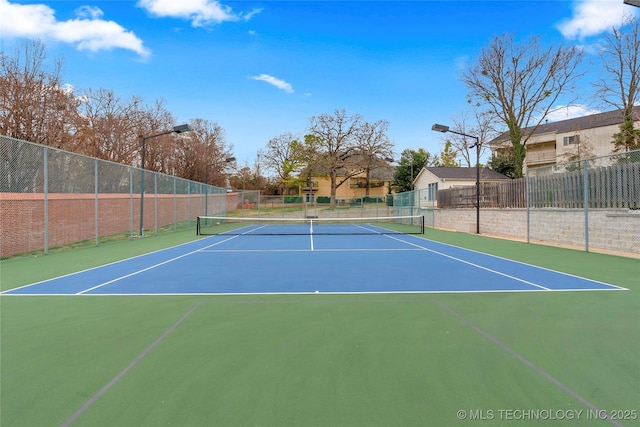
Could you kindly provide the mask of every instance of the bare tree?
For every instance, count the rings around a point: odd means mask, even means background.
[[[377,168],[386,167],[388,166],[384,159],[392,157],[394,145],[389,139],[388,134],[389,123],[385,120],[379,120],[373,123],[364,121],[361,125],[356,128],[355,134],[357,149],[360,155],[359,163],[365,174],[365,195],[369,197],[371,182],[371,172]]]
[[[612,28],[611,32],[604,39],[600,56],[604,72],[604,77],[595,83],[597,93],[602,99],[606,103],[621,111],[623,122],[620,126],[620,132],[615,134],[613,143],[616,151],[640,148],[640,131],[634,127],[634,122],[639,119],[637,113],[634,114],[634,108],[640,100],[640,20],[628,17],[623,20],[620,26]]]
[[[583,134],[581,135],[579,130],[575,130],[575,135],[577,142],[576,144],[572,144],[567,147],[567,151],[562,156],[564,161],[571,162],[576,162],[585,159],[591,158],[595,156],[595,151],[594,147],[589,138]]]
[[[477,137],[480,145],[480,158],[486,153],[486,142],[490,141],[495,138],[499,133],[495,131],[495,127],[496,116],[489,111],[482,111],[477,108],[473,108],[462,112],[457,116],[452,119],[453,125],[453,130],[463,134],[472,135]],[[446,140],[451,142],[451,146],[463,157],[464,161],[468,167],[474,166],[476,161],[476,149],[469,147],[475,143],[475,140],[459,134],[453,133],[449,133]]]
[[[322,114],[311,118],[309,124],[309,132],[319,144],[318,168],[325,171],[330,180],[330,206],[335,208],[336,189],[350,178],[364,170],[352,159],[358,153],[356,143],[356,133],[362,122],[361,116],[357,114],[350,116],[343,110],[335,110],[333,114]],[[342,181],[338,181],[338,171],[344,172]]]
[[[146,169],[169,174],[180,176],[176,170],[174,138],[191,138],[190,132],[176,136],[169,134],[147,141],[146,146],[145,161],[145,165],[141,165]],[[137,110],[133,121],[133,125],[139,136],[139,142],[143,137],[160,133],[172,128],[175,124],[175,118],[166,108],[163,100],[156,100],[153,105],[146,105]],[[138,146],[141,155],[142,146],[140,143]]]
[[[78,108],[79,113],[76,123],[76,131],[72,151],[98,158],[124,164],[134,164],[139,148],[139,142],[134,120],[140,113],[143,100],[139,97],[133,97],[128,100],[122,100],[112,90],[102,89],[95,90],[89,89],[79,96],[80,102]]]
[[[232,155],[233,147],[227,144],[223,128],[218,123],[204,119],[195,119],[190,122],[191,132],[181,139],[174,139],[176,144],[175,163],[176,174],[182,177],[225,188],[227,177],[227,167]]]
[[[469,97],[480,105],[486,105],[506,126],[513,149],[518,177],[523,176],[523,168],[527,142],[543,119],[560,96],[570,91],[581,74],[578,68],[584,52],[575,47],[542,47],[537,36],[521,44],[516,43],[512,35],[505,35],[495,38],[487,48],[483,49],[475,65],[463,73],[462,80],[470,90]]]
[[[29,40],[19,45],[12,56],[0,51],[0,128],[4,135],[33,142],[64,148],[69,144],[72,137],[72,129],[70,125],[76,113],[76,102],[71,91],[62,85],[62,60],[58,59],[49,64],[45,45],[41,42]]]

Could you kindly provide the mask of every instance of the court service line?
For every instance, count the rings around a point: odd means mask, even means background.
[[[549,268],[511,259],[493,254],[486,253],[476,250],[460,247],[450,244],[424,238],[423,240],[452,248],[459,249],[470,252],[498,259],[509,261],[509,262],[527,266],[564,275],[565,276],[572,277],[606,286],[619,290],[629,290],[629,289],[621,286],[615,285],[605,282],[584,277],[569,273],[556,270]]]
[[[135,271],[126,275],[122,276],[116,278],[84,290],[76,293],[75,295],[81,295],[91,291],[126,278],[131,277],[136,275],[182,258],[193,254],[199,252],[203,250],[226,242],[238,237],[240,236],[236,235],[231,237],[215,243],[204,247],[170,259],[156,264],[140,270]]]
[[[260,253],[295,252],[308,252],[312,251],[321,252],[407,252],[411,251],[415,252],[424,250],[421,248],[392,248],[388,249],[382,248],[347,248],[343,249],[339,248],[319,249],[312,246],[311,249],[230,249],[228,250],[224,249],[202,250],[203,253],[247,253],[256,252]]]
[[[60,427],[68,427],[90,407],[103,395],[108,391],[126,374],[134,367],[149,353],[156,347],[197,309],[202,305],[202,302],[197,302],[194,306],[181,317],[139,355],[124,369],[112,379],[69,418]]]
[[[0,292],[0,295],[11,295],[8,293],[30,287],[54,280],[68,277],[99,269],[108,266],[114,265],[135,259],[144,257],[184,246],[191,245],[204,241],[202,240],[195,240],[164,248],[118,260],[103,264],[81,270],[42,280]],[[204,246],[209,248],[210,246]]]
[[[515,276],[510,275],[475,263],[441,252],[410,242],[388,235],[386,237],[405,243],[409,245],[417,247],[429,252],[446,257],[483,270],[514,280],[524,283],[528,285],[536,287],[544,290],[551,291],[551,289]]]
[[[459,313],[455,311],[441,301],[435,300],[438,305],[446,311],[456,317],[468,326],[511,355],[543,377],[579,401],[598,414],[605,412],[568,387],[526,358],[502,342],[467,319]],[[618,427],[625,427],[621,424],[607,415],[605,420]]]

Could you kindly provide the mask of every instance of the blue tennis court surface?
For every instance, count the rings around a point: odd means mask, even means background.
[[[290,235],[286,236],[241,234],[210,236],[179,246],[3,292],[2,295],[180,295],[324,293],[406,293],[559,291],[620,290],[624,288],[423,239],[412,235],[367,234],[363,235]]]

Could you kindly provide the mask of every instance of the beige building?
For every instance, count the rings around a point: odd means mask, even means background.
[[[622,116],[620,111],[610,111],[556,122],[540,124],[526,144],[527,150],[525,161],[525,168],[531,169],[553,165],[567,161],[608,155],[614,150],[613,135],[620,131],[619,127],[622,122]],[[489,143],[493,152],[499,153],[511,146],[507,132],[503,134]],[[640,118],[640,107],[636,107],[635,112]],[[527,134],[531,128],[525,128],[523,134]]]
[[[375,198],[383,200],[390,191],[390,186],[393,179],[394,168],[390,167],[381,167],[373,169],[370,173],[368,197]],[[354,176],[347,178],[345,182],[336,189],[336,199],[347,201],[367,197],[367,185],[366,174],[363,172]],[[318,200],[318,198],[329,198],[331,194],[331,186],[329,177],[316,175],[311,178],[311,186],[305,186],[301,188],[302,195],[308,200],[313,200],[312,197]],[[343,172],[337,176],[337,182],[339,183],[345,180],[346,174]]]

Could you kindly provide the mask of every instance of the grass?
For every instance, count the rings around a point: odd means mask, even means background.
[[[605,420],[587,419],[588,408],[576,395],[602,409],[636,411],[635,419],[620,421],[623,426],[640,425],[637,413],[640,407],[640,264],[639,260],[493,239],[482,236],[426,230],[429,238],[626,287],[630,291],[391,295],[210,296],[60,297],[0,297],[0,397],[2,426],[60,426],[183,317],[191,313],[73,422],[72,426],[203,426],[371,426],[566,425],[595,426],[612,425]],[[196,236],[190,231],[0,262],[0,282],[3,290],[190,241]],[[579,420],[507,420],[508,410],[545,410],[563,414],[582,410]],[[543,371],[572,391],[568,393],[539,372]],[[458,411],[464,411],[468,418],[459,420]],[[417,266],[415,275],[426,274]]]

